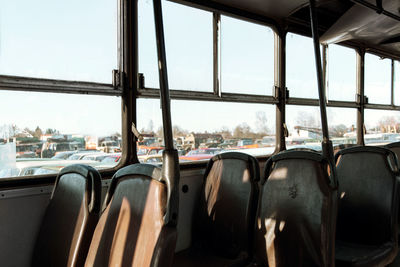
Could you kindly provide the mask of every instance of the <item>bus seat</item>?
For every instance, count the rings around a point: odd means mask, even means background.
[[[336,144],[338,145],[334,145],[333,150],[334,154],[335,154],[339,151],[343,149],[352,147],[359,146],[358,144]]]
[[[400,142],[393,142],[395,143],[390,143],[384,146],[383,147],[388,149],[395,153],[395,154],[397,157],[398,160],[400,157]],[[400,211],[399,209],[398,216],[398,234],[400,234]],[[398,183],[400,183],[400,177],[397,178]]]
[[[240,264],[245,264],[250,258],[254,225],[254,221],[257,201],[259,174],[259,166],[257,161],[253,156],[238,152],[228,152],[219,154],[210,159],[204,176],[204,180],[199,203],[193,229],[193,239],[192,246],[188,249],[176,254],[174,258],[174,266],[232,266]]]
[[[32,259],[32,266],[82,266],[85,260],[93,232],[95,228],[100,210],[101,198],[101,177],[97,170],[88,166],[77,164],[64,167],[57,176],[52,195],[44,216],[35,246]]]
[[[386,148],[390,150],[395,153],[395,156],[396,154],[397,158],[400,158],[400,142],[393,142],[395,143],[390,143],[384,146],[384,148]]]
[[[340,151],[335,155],[339,185],[339,205],[337,225],[336,260],[337,266],[383,266],[392,262],[397,253],[397,233],[398,185],[396,181],[398,173],[397,157],[390,150],[378,147],[367,146],[348,148]]]
[[[90,247],[85,266],[135,266],[139,267],[154,266],[170,266],[175,248],[177,235],[176,227],[164,225],[164,217],[167,206],[167,185],[163,183],[161,169],[153,165],[147,164],[134,164],[118,170],[113,177],[104,202],[104,210],[96,227]]]
[[[330,173],[331,167],[325,157],[318,153],[304,150],[287,150],[279,153],[271,157],[266,163],[264,171],[264,177],[262,178],[256,222],[255,239],[255,266],[334,266],[334,253],[335,231],[337,208],[337,181]]]

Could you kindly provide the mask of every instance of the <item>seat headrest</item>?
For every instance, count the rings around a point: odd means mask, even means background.
[[[340,161],[340,158],[342,155],[354,153],[366,153],[364,152],[370,153],[381,154],[381,155],[386,157],[387,158],[387,162],[390,168],[395,174],[399,174],[399,168],[398,159],[395,153],[390,150],[387,148],[380,147],[376,146],[355,146],[357,147],[352,147],[348,148],[338,151],[335,155],[335,161],[337,165]]]
[[[154,165],[141,163],[137,163],[124,167],[119,170],[113,175],[112,180],[105,198],[104,205],[103,209],[108,205],[111,200],[114,193],[117,185],[120,180],[129,176],[138,176],[136,175],[147,177],[145,178],[153,179],[160,182],[162,181],[162,173],[160,168]]]
[[[330,179],[329,183],[332,188],[337,188],[338,184],[337,180],[332,171],[335,166],[332,166],[328,160],[319,152],[307,149],[294,149],[282,151],[270,157],[267,161],[264,168],[264,176],[262,177],[261,184],[263,185],[266,181],[269,176],[274,164],[275,163],[282,160],[292,159],[307,160],[315,161],[326,165],[328,169],[327,170],[329,174],[329,179]]]
[[[389,148],[387,149],[393,148],[400,147],[400,142],[393,142],[395,143],[390,143],[383,146],[385,148]]]
[[[95,197],[100,195],[100,192],[95,191],[101,189],[101,176],[99,172],[93,167],[81,164],[73,164],[65,167],[59,172],[56,178],[55,184],[52,196],[53,197],[55,190],[58,185],[60,180],[63,175],[71,174],[75,174],[79,175],[87,180],[87,190],[89,191],[88,198],[88,208],[89,212],[98,213],[100,212],[101,204],[101,197]]]
[[[218,154],[212,157],[208,163],[205,174],[206,177],[208,173],[209,173],[214,163],[215,162],[219,160],[230,159],[235,159],[244,161],[248,163],[253,181],[259,181],[260,173],[258,162],[256,158],[248,154],[247,154],[240,152],[236,152],[232,151],[234,152],[226,152]]]

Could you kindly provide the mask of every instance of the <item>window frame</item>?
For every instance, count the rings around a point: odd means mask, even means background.
[[[133,101],[128,99],[134,99],[133,90],[129,90],[128,85],[133,83],[128,80],[136,80],[136,75],[130,75],[136,71],[134,66],[129,64],[132,62],[130,55],[135,54],[136,46],[135,42],[127,38],[136,35],[128,30],[134,27],[134,22],[135,14],[132,9],[135,5],[129,1],[119,0],[115,0],[117,7],[117,61],[118,69],[114,70],[110,69],[110,75],[112,75],[112,84],[104,83],[66,80],[58,79],[34,78],[21,76],[5,75],[0,75],[0,90],[14,91],[39,92],[61,94],[76,94],[114,96],[121,97],[121,102],[122,109],[121,114],[122,128],[122,153],[120,162],[115,166],[109,169],[99,170],[103,177],[112,176],[114,172],[123,166],[135,162],[136,153],[131,150],[135,151],[136,147],[127,142],[133,135],[128,129],[127,125],[131,125],[133,121],[132,111]],[[0,188],[6,188],[16,186],[27,186],[48,183],[53,183],[57,174],[43,174],[37,175],[21,176],[2,178],[0,182]],[[135,157],[128,156],[134,154]]]
[[[199,7],[195,7],[197,8],[212,12],[213,26],[213,88],[209,92],[199,91],[193,91],[183,90],[180,88],[170,88],[170,98],[176,100],[191,100],[206,101],[229,102],[254,103],[275,104],[279,103],[277,97],[270,95],[242,94],[244,93],[226,93],[221,91],[220,82],[221,69],[220,66],[220,31],[221,15],[235,18],[247,22],[257,24],[268,27],[272,30],[276,40],[277,28],[270,20],[262,19],[256,16],[259,19],[251,19],[254,15],[245,16],[236,14],[235,10],[226,11],[220,10],[209,10]],[[139,77],[139,83],[136,89],[136,94],[137,98],[159,98],[160,93],[158,88],[145,87],[142,81],[144,77],[142,73],[138,73]],[[181,5],[190,7],[191,6],[180,2]],[[271,91],[273,87],[271,84]]]
[[[222,4],[211,2],[196,4],[187,1],[171,0],[180,4],[203,9],[213,13],[213,88],[212,92],[187,91],[176,89],[170,89],[171,99],[184,100],[270,104],[276,105],[276,142],[275,153],[285,149],[285,128],[285,105],[319,106],[319,99],[297,98],[290,97],[286,88],[285,65],[285,51],[287,31],[281,28],[280,24],[273,20],[260,15],[226,6]],[[148,98],[159,99],[160,93],[159,89],[151,88],[146,88],[140,84],[141,79],[138,70],[138,38],[137,34],[138,20],[138,10],[137,1],[116,0],[118,4],[118,37],[118,70],[113,70],[113,84],[61,80],[0,75],[0,90],[36,92],[81,94],[117,96],[121,97],[122,143],[122,154],[120,163],[111,169],[101,170],[103,177],[111,176],[118,169],[126,165],[139,162],[137,158],[136,147],[135,137],[131,130],[132,123],[136,123],[136,117],[138,113],[136,109],[136,98]],[[255,95],[221,92],[219,85],[219,57],[220,53],[218,43],[220,18],[221,14],[269,27],[274,33],[274,83],[275,89],[273,96],[263,95]],[[355,49],[357,54],[357,98],[353,101],[339,101],[327,100],[327,107],[358,108],[357,129],[358,144],[363,144],[364,109],[395,110],[400,111],[400,105],[394,105],[394,61],[399,58],[389,57],[392,61],[391,82],[391,104],[370,104],[365,101],[364,90],[364,63],[365,49],[344,44],[344,46]],[[17,185],[28,185],[54,182],[55,175],[45,175],[5,178],[0,183],[1,188]],[[323,48],[322,58],[323,62],[323,72],[326,73],[327,54],[325,45]],[[190,168],[197,166],[205,166],[205,163],[179,164]],[[369,53],[379,56],[388,57],[379,51],[368,50]],[[290,31],[296,34],[308,35],[298,29]],[[258,159],[265,159],[269,155],[264,155]]]
[[[218,102],[260,104],[271,104],[276,106],[276,117],[275,124],[278,125],[280,116],[278,105],[281,101],[279,95],[279,81],[280,77],[277,73],[276,69],[279,53],[277,48],[280,44],[277,40],[279,37],[279,28],[275,22],[264,17],[251,13],[244,12],[240,10],[231,9],[219,4],[204,3],[203,7],[195,6],[197,8],[212,12],[213,26],[213,88],[212,92],[197,91],[191,90],[184,90],[177,88],[169,88],[170,100],[177,100],[205,101]],[[274,35],[274,84],[270,84],[274,95],[264,95],[237,93],[232,93],[222,92],[220,84],[221,74],[221,65],[220,25],[222,15],[242,20],[243,21],[269,27],[272,31]],[[147,87],[143,84],[144,78],[144,74],[138,72],[138,81],[135,94],[136,99],[144,98],[145,99],[160,99],[160,89]],[[179,165],[184,168],[193,168],[206,165],[207,161],[198,162],[194,161],[192,162],[180,162]],[[279,127],[275,127],[276,143],[280,143],[280,137]],[[256,157],[259,159],[266,159],[271,155],[264,155]],[[274,155],[279,149],[280,145],[275,145]],[[190,4],[178,2],[180,5],[191,7]]]

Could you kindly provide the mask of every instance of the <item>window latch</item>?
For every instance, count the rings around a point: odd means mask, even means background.
[[[134,134],[138,141],[142,141],[144,139],[143,137],[137,129],[134,123],[132,123],[132,125],[131,129],[133,134]]]
[[[138,73],[138,88],[140,89],[144,89],[145,87],[145,78],[143,73]]]
[[[361,104],[361,96],[360,94],[356,94],[356,102],[357,104]],[[368,100],[369,101],[367,96],[364,96],[363,102],[364,104],[368,104]]]
[[[120,71],[116,69],[115,68],[112,72],[112,84],[114,88],[114,89],[118,89],[123,87],[123,72]]]
[[[273,95],[274,99],[279,100],[279,102],[281,98],[281,94],[280,87],[279,86],[273,86]]]
[[[283,123],[283,125],[284,137],[287,137],[285,138],[289,137],[289,133],[286,123]]]

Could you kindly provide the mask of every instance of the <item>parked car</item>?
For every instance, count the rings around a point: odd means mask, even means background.
[[[198,149],[189,151],[185,156],[182,156],[178,158],[182,161],[193,161],[209,159],[222,151],[220,148],[207,148],[203,149]]]
[[[52,159],[66,159],[72,155],[73,154],[77,153],[79,151],[75,150],[73,151],[68,151],[60,152],[56,152],[55,156],[52,157]]]
[[[16,158],[34,158],[38,155],[36,155],[36,151],[39,147],[39,145],[37,144],[17,144],[16,147]]]
[[[74,145],[69,142],[45,142],[42,147],[41,153],[41,157],[44,158],[50,158],[54,156],[58,152],[68,151],[75,150],[75,149]]]
[[[160,152],[161,154],[164,149],[164,147],[154,147],[140,146],[137,153],[139,161],[142,162],[146,162],[149,157],[154,155],[158,155]]]
[[[16,165],[12,168],[8,168],[0,169],[0,178],[9,177],[22,176],[26,176],[39,174],[56,173],[64,167],[68,165],[77,163],[91,165],[89,166],[95,167],[99,163],[95,161],[88,161],[66,160],[39,159],[17,159]],[[45,170],[49,170],[46,172]]]
[[[94,153],[87,155],[81,158],[81,160],[92,160],[100,162],[106,157],[107,157],[108,154],[106,153]]]
[[[95,154],[105,154],[99,151],[94,150],[90,150],[88,151],[80,151],[71,155],[66,159],[71,160],[80,160],[84,158],[86,156],[92,155]]]
[[[119,162],[119,161],[121,157],[121,153],[116,153],[112,154],[107,154],[105,158],[100,162],[102,163],[112,163]]]
[[[101,151],[106,153],[110,153],[121,152],[121,149],[117,141],[103,141],[98,148]]]

